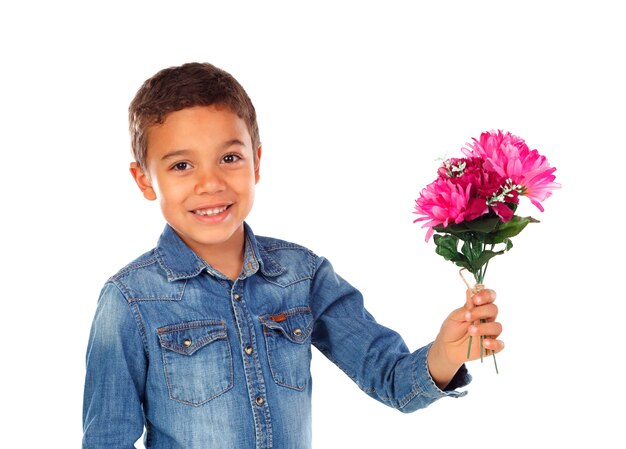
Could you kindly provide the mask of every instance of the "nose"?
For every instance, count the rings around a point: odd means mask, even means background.
[[[225,189],[225,183],[223,177],[223,173],[216,167],[206,167],[197,171],[196,181],[195,183],[194,192],[199,195],[202,194],[213,194],[221,192]]]

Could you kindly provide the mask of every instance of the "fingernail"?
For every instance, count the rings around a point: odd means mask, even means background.
[[[471,314],[469,311],[465,313],[465,320],[467,321],[471,321]]]

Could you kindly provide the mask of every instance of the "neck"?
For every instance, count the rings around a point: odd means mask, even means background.
[[[245,234],[243,228],[230,239],[217,247],[205,248],[201,248],[197,253],[207,263],[233,281],[239,277],[242,269],[244,260],[245,238]]]

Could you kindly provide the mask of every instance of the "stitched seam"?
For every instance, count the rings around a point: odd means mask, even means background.
[[[261,434],[260,412],[254,402],[255,398],[251,397],[253,378],[252,380],[251,367],[251,363],[256,363],[250,361],[244,357],[243,359],[244,375],[249,399],[253,416],[255,431],[255,438],[257,442],[256,446],[260,448],[261,442],[259,437]],[[246,317],[247,313],[247,306],[244,300],[241,301],[241,311],[238,312],[239,308],[235,307],[232,303],[233,300],[231,299],[231,307],[235,320],[235,325],[237,330],[238,342],[241,343],[241,338],[246,330],[247,330],[250,336],[250,341],[253,346],[256,345],[256,340],[253,332],[250,333],[249,329],[244,329],[243,326],[248,321]],[[232,291],[225,281],[223,281],[224,287],[229,291],[229,295],[232,297]],[[260,381],[261,389],[264,392],[264,384]]]
[[[285,249],[292,249],[301,250],[305,252],[312,253],[312,251],[305,247],[301,245],[294,243],[272,238],[266,237],[257,237],[257,239],[266,240],[270,241],[262,243],[262,248],[269,252],[270,251]]]
[[[307,306],[303,306],[299,307],[293,308],[285,311],[274,314],[267,314],[259,317],[264,324],[267,321],[273,321],[267,319],[273,316],[278,315],[284,315],[288,317],[306,314],[311,314],[311,309]]]
[[[188,278],[197,276],[198,274],[206,269],[206,266],[197,266],[194,270],[190,271],[180,272],[174,273],[167,265],[161,253],[158,248],[154,250],[155,256],[161,267],[165,270],[167,274],[168,280],[179,280],[184,278]]]
[[[160,338],[161,346],[171,350],[177,353],[190,356],[194,354],[198,350],[210,343],[216,340],[226,339],[227,335],[226,330],[217,330],[219,331],[214,331],[207,335],[188,347],[181,347],[180,345],[169,342]]]
[[[131,292],[125,285],[120,282],[115,282],[119,289],[124,291],[128,301],[130,302],[151,301],[181,301],[189,279],[185,279],[180,289],[180,292],[175,295],[150,295],[137,297],[133,297]]]
[[[310,276],[303,276],[305,277],[300,277],[291,281],[287,283],[282,283],[276,282],[266,278],[266,282],[282,287],[287,287],[299,282],[312,279],[312,277]]]
[[[141,318],[140,312],[135,304],[127,303],[131,309],[136,324],[140,335],[145,356],[147,361],[149,362],[149,354],[147,338],[145,328],[143,324],[143,320]]]
[[[129,298],[130,303],[131,302],[153,301],[177,301],[181,299],[179,297],[169,296],[146,296],[144,297],[137,297]]]
[[[144,261],[140,261],[134,262],[130,264],[123,268],[110,278],[109,280],[116,280],[121,278],[128,274],[129,272],[137,270],[155,264],[157,261],[154,255],[152,255]]]
[[[145,357],[149,362],[149,353],[148,348],[147,337],[143,322],[141,318],[139,310],[135,310],[132,304],[128,299],[125,293],[119,286],[116,282],[109,281],[109,283],[118,289],[126,301],[127,306],[130,308],[133,317],[139,334],[141,339]]]
[[[230,363],[229,370],[230,376],[229,381],[229,385],[209,398],[199,402],[194,402],[188,401],[174,397],[173,394],[172,384],[170,378],[169,372],[167,368],[166,349],[162,346],[161,346],[164,374],[165,375],[169,398],[174,401],[197,407],[202,405],[223,394],[233,388],[234,384],[233,377],[233,368],[232,353],[230,349],[230,345],[227,338],[225,342],[228,352]]]
[[[277,314],[269,314],[261,316],[259,318],[266,328],[267,327],[274,329],[280,329],[281,332],[285,333],[283,327],[279,325],[275,327],[270,326],[268,323],[275,322],[270,318],[276,315],[285,315],[286,318],[303,315],[311,315],[311,320],[304,330],[302,342],[294,341],[291,337],[287,336],[285,337],[289,340],[297,344],[303,344],[307,338],[309,338],[311,332],[314,324],[314,322],[311,309],[308,307],[298,307],[296,308],[290,309],[284,312],[280,312]]]
[[[202,328],[210,326],[225,326],[225,322],[218,320],[204,320],[200,321],[196,321],[187,323],[182,323],[165,326],[161,327],[157,329],[157,333],[160,335],[181,330],[195,329]]]
[[[268,361],[273,378],[276,383],[277,384],[282,386],[288,388],[298,391],[303,391],[308,383],[308,378],[304,385],[305,386],[300,387],[286,383],[280,380],[278,375],[275,370],[274,364],[272,362],[272,358],[270,354],[271,353],[269,345],[268,336],[269,336],[268,332],[268,327],[264,326],[263,331],[265,339],[267,356],[268,356]]]
[[[403,397],[398,400],[398,408],[403,408],[412,400],[421,393],[423,392],[419,385],[417,378],[417,368],[416,364],[418,359],[414,358],[411,363],[411,368],[412,372],[411,376],[412,382],[412,390]]]

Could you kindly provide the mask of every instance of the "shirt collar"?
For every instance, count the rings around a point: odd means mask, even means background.
[[[186,245],[168,223],[158,241],[155,253],[160,266],[166,271],[168,282],[195,277],[205,270],[218,277],[224,278],[226,277],[209,265]],[[240,279],[247,278],[260,270],[264,276],[274,277],[286,271],[272,255],[261,246],[249,226],[244,222],[245,237],[244,262]]]

